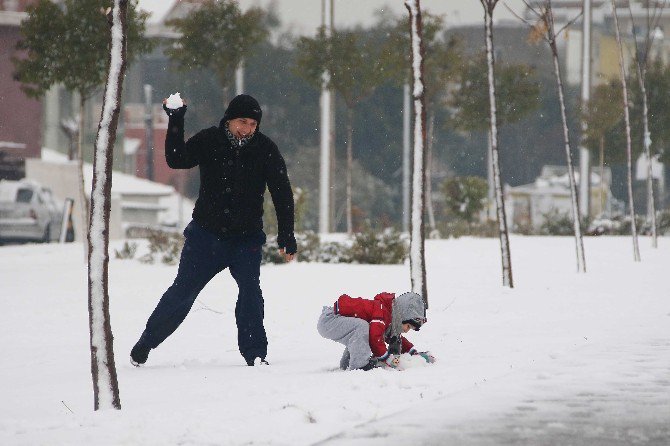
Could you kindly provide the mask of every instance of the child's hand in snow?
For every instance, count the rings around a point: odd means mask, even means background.
[[[384,367],[389,368],[396,370],[400,369],[399,368],[400,360],[399,356],[391,354],[386,360],[381,361],[381,365]]]
[[[431,364],[436,362],[436,358],[428,351],[422,352],[413,351],[415,352],[412,352],[412,355],[418,355],[422,357],[427,363]]]

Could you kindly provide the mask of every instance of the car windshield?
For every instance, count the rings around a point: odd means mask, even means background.
[[[17,191],[15,202],[20,203],[30,203],[31,200],[33,195],[33,191],[31,189],[21,188]]]

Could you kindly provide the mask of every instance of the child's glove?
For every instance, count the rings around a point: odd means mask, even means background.
[[[422,357],[427,363],[431,364],[436,362],[436,358],[428,351],[423,352],[419,352],[413,349],[410,353],[413,355],[418,355]]]
[[[391,354],[384,360],[380,360],[379,362],[382,367],[397,370],[399,369],[399,361],[400,363],[399,356],[398,356]]]
[[[400,355],[402,350],[402,339],[399,335],[393,337],[388,340],[388,350],[390,354]]]

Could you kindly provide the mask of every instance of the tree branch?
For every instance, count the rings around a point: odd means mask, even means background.
[[[533,30],[537,25],[532,23],[520,16],[514,11],[503,1],[504,6],[506,7],[508,11],[518,19],[523,22]],[[521,0],[528,6],[529,9],[537,15],[539,20],[544,21],[544,18],[527,4],[525,0]],[[551,42],[545,32],[542,37],[547,43]]]
[[[582,12],[581,12],[565,25],[557,32],[556,31],[555,36],[557,36],[561,34],[564,30],[575,23],[577,19],[578,19],[583,16],[583,9]]]
[[[508,11],[518,19],[523,22],[527,25],[532,28],[536,25],[532,23],[522,17],[509,7],[506,2],[503,2],[503,4]],[[536,11],[531,8],[531,12],[532,10],[541,20],[541,17]],[[524,1],[526,4],[525,0]]]
[[[527,0],[522,0],[522,1],[527,8],[536,15],[538,19],[542,20],[542,14],[541,14],[536,10],[530,4]]]

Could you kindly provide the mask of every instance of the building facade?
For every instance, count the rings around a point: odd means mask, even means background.
[[[30,98],[22,91],[20,83],[14,79],[14,66],[12,59],[22,57],[22,53],[15,48],[21,37],[20,30],[21,21],[26,17],[25,9],[33,0],[0,0],[0,105],[0,162],[0,179],[21,179],[25,174],[25,160],[29,158],[39,158],[41,151],[42,101]]]

